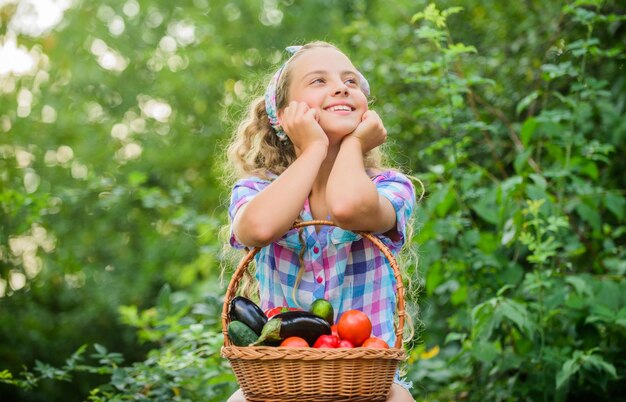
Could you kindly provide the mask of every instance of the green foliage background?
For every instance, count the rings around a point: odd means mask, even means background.
[[[0,74],[0,398],[9,401],[137,400],[222,401],[236,389],[235,379],[218,352],[222,342],[219,317],[224,286],[219,279],[222,245],[218,233],[224,222],[229,189],[222,184],[220,168],[224,145],[251,95],[258,94],[288,45],[319,39],[338,44],[369,79],[375,98],[373,106],[382,116],[390,135],[388,147],[395,163],[424,182],[427,193],[418,211],[414,241],[420,264],[404,267],[423,287],[417,299],[422,326],[409,347],[408,378],[414,382],[413,395],[418,400],[624,400],[619,387],[626,374],[626,163],[625,6],[619,1],[510,2],[466,0],[462,2],[313,0],[211,1],[111,0],[99,2],[75,1],[56,28],[38,36],[16,35],[16,43],[36,55],[39,64],[26,75]],[[0,2],[0,45],[9,42],[19,2]]]

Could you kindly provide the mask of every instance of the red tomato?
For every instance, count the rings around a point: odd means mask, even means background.
[[[389,349],[389,345],[383,340],[379,338],[373,337],[371,337],[366,340],[365,340],[361,346],[367,348],[376,348]]]
[[[351,341],[345,340],[340,340],[338,347],[339,348],[354,348],[354,346]]]
[[[336,337],[340,338],[337,327],[337,325],[335,324],[331,326],[332,335],[336,336]]]
[[[283,307],[282,306],[279,306],[265,310],[265,312],[264,312],[267,318],[271,318],[273,316],[282,312]]]
[[[349,340],[356,347],[360,346],[364,341],[370,337],[372,328],[371,322],[368,316],[364,313],[358,310],[348,310],[342,314],[337,323],[338,332],[341,339]]]
[[[289,337],[282,341],[282,342],[279,347],[309,347],[309,346],[306,340],[300,337],[294,336],[290,337]]]
[[[301,309],[282,306],[279,306],[265,310],[265,314],[267,318],[270,318],[275,315],[283,312],[300,310]]]
[[[319,336],[315,343],[314,342],[313,348],[337,348],[340,342],[339,338],[332,335],[322,335],[320,336]]]

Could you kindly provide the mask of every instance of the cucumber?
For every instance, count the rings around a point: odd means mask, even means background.
[[[245,324],[253,330],[258,335],[260,335],[264,325],[267,321],[267,317],[260,307],[250,300],[241,296],[236,296],[231,300],[229,308],[229,317],[230,321],[239,321]]]
[[[234,345],[239,346],[248,346],[253,343],[257,341],[259,337],[249,326],[240,321],[231,321],[228,326],[228,334],[230,339]]]

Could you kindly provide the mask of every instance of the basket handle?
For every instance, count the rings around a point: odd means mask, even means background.
[[[369,232],[359,231],[354,232],[371,241],[374,245],[380,249],[391,265],[396,281],[396,290],[397,294],[396,301],[396,313],[398,316],[398,322],[394,324],[396,336],[395,348],[401,348],[402,342],[402,335],[405,319],[405,313],[404,288],[400,271],[397,261],[387,246],[378,238]],[[228,311],[230,302],[234,296],[240,281],[248,266],[255,256],[261,249],[259,246],[250,250],[239,263],[231,278],[224,297],[224,302],[222,312],[222,330],[224,337],[224,346],[232,346],[228,335]],[[292,229],[298,229],[307,226],[318,225],[337,226],[334,222],[327,220],[312,220],[308,221],[297,221],[292,227]]]

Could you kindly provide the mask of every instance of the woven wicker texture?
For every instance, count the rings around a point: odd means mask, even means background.
[[[228,358],[242,390],[247,400],[253,402],[277,402],[374,401],[386,401],[399,362],[405,359],[406,354],[402,346],[402,334],[404,323],[404,290],[398,264],[388,248],[375,236],[367,232],[355,232],[375,243],[388,260],[393,270],[397,285],[396,309],[397,319],[395,330],[397,338],[394,348],[386,349],[355,348],[347,349],[286,348],[261,346],[241,347],[232,345],[228,336],[228,307],[238,288],[240,280],[248,266],[260,249],[256,248],[250,251],[240,262],[233,275],[226,291],[222,313],[224,344],[221,352],[223,357]],[[316,220],[294,223],[294,229],[312,225],[334,225],[331,221]]]

